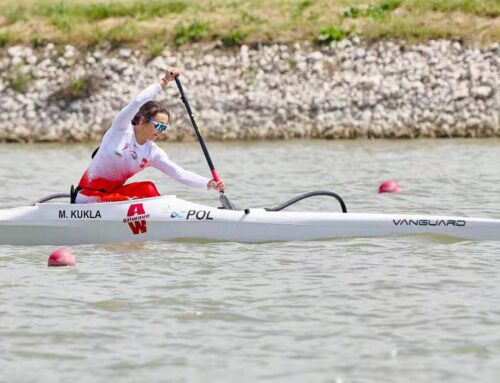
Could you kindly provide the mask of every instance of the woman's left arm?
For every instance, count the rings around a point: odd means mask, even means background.
[[[151,166],[161,171],[180,183],[188,186],[202,188],[207,189],[209,185],[210,180],[193,172],[187,171],[169,159],[166,153],[155,145],[154,153],[152,157]]]

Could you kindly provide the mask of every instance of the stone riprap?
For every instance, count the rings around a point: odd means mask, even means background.
[[[496,43],[481,49],[450,41],[431,41],[424,44],[407,45],[390,42],[379,42],[369,46],[355,39],[342,41],[331,47],[320,48],[312,44],[276,45],[227,50],[201,45],[182,50],[165,49],[162,55],[148,61],[145,55],[131,49],[80,51],[71,46],[56,47],[51,44],[36,50],[15,45],[4,50],[0,59],[0,141],[79,141],[98,140],[109,126],[114,115],[135,95],[159,77],[162,70],[169,66],[178,66],[184,70],[184,87],[205,137],[214,140],[312,137],[317,138],[350,138],[481,137],[500,136],[500,45]],[[165,100],[173,115],[172,127],[168,135],[169,140],[193,139],[194,135],[175,85],[171,85],[158,99]]]

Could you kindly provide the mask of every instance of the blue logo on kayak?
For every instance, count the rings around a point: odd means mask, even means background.
[[[186,211],[182,211],[178,212],[176,211],[172,211],[170,215],[170,218],[174,220],[180,220],[185,218],[185,215]]]

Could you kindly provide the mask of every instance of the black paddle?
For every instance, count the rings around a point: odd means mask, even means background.
[[[220,179],[216,171],[210,156],[204,140],[198,128],[188,100],[184,92],[180,80],[176,76],[175,81],[181,96],[181,99],[183,102],[187,111],[193,127],[197,136],[199,142],[201,146],[215,182],[218,182]],[[235,210],[234,206],[225,195],[224,191],[220,191],[220,200],[222,204],[226,209],[231,210]]]

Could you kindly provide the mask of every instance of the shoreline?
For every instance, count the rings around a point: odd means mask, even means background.
[[[205,139],[214,141],[307,138],[335,139],[380,138],[500,137],[500,44],[494,43],[481,49],[454,41],[437,40],[411,45],[387,41],[367,44],[354,37],[329,46],[319,47],[310,43],[276,44],[251,48],[245,45],[233,50],[221,50],[206,44],[195,44],[181,51],[166,47],[160,55],[150,60],[145,52],[129,49],[82,51],[67,44],[62,51],[52,44],[35,50],[27,46],[10,46],[0,61],[0,142],[86,142],[99,141],[116,113],[136,94],[158,78],[162,68],[179,65],[184,71],[183,85]],[[166,102],[173,115],[172,127],[167,135],[168,141],[190,141],[196,139],[175,86],[171,86],[157,98]]]

